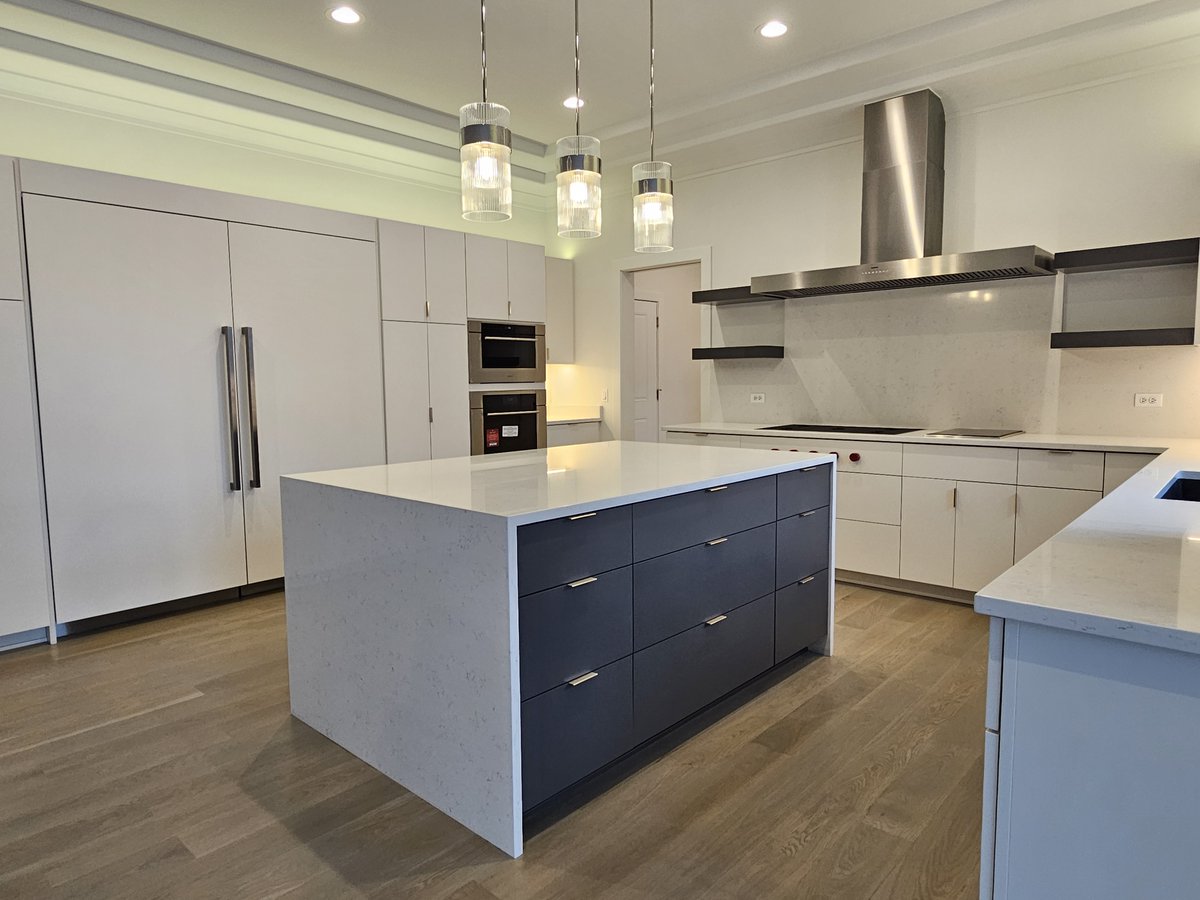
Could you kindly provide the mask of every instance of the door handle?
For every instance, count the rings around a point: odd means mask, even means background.
[[[706,492],[712,493],[722,491],[728,489],[728,485],[720,485],[722,486],[717,486],[706,489]]]
[[[812,575],[800,580],[799,584],[804,585],[808,584],[814,581],[816,577],[815,575]]]
[[[593,671],[567,681],[567,685],[571,687],[577,687],[586,682],[598,676],[598,672]]]
[[[595,517],[599,514],[595,512],[590,512],[588,513],[574,515],[569,517],[569,521],[576,521],[589,518]]]
[[[242,491],[241,479],[240,438],[238,412],[238,401],[236,385],[236,370],[233,326],[222,326],[221,330],[225,353],[225,370],[227,385],[228,422],[229,426],[231,478],[229,484],[230,491]]]
[[[706,542],[706,546],[710,547],[719,545],[728,541],[728,537],[722,537],[717,539]]]
[[[581,587],[598,581],[598,578],[593,576],[582,579],[569,583],[568,583],[567,587],[572,589]]]
[[[805,517],[809,517],[817,514],[821,510],[819,509],[813,510],[801,513],[800,516],[801,518]]]
[[[727,615],[720,615],[707,620],[704,623],[705,626],[714,626],[728,619]]]
[[[249,416],[251,473],[249,483],[249,488],[261,488],[261,477],[255,367],[252,327],[244,326],[242,330],[245,346],[247,373],[247,389]]]
[[[510,336],[500,336],[488,335],[481,338],[485,341],[502,341],[531,342],[536,343],[540,338],[532,337]]]

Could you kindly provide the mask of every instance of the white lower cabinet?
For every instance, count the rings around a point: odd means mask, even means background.
[[[1021,486],[1017,490],[1016,549],[1015,559],[1020,560],[1081,515],[1102,498],[1102,492],[1068,489]]]
[[[953,588],[975,592],[1013,565],[1014,527],[1015,523],[1016,489],[1014,485],[965,482],[958,482],[954,550],[955,566]]]
[[[58,620],[67,622],[247,583],[243,500],[232,465],[229,395],[222,328],[233,324],[226,222],[46,197],[25,195],[24,210],[53,577]]]
[[[740,438],[736,435],[684,432],[662,431],[663,442],[699,446],[742,447]]]
[[[575,423],[549,424],[547,428],[547,445],[551,447],[598,442],[600,441],[600,422],[577,422]]]
[[[1013,564],[1015,487],[1011,485],[905,477],[903,489],[903,510],[900,577],[906,580],[976,591]]]
[[[901,522],[901,478],[896,476],[878,475],[839,471],[837,478],[837,518],[899,526]]]
[[[1103,486],[1103,493],[1106,495],[1137,473],[1150,464],[1157,458],[1157,454],[1143,454],[1110,452],[1105,454]]]
[[[466,353],[467,336],[465,326],[398,322],[384,322],[385,390],[387,418],[387,462],[393,463],[470,455],[470,432]]]
[[[243,391],[245,466],[246,564],[250,583],[283,577],[280,475],[379,464],[385,461],[382,368],[375,244],[365,241],[242,224],[229,225],[233,301],[241,349],[239,365],[248,365],[251,357],[245,341],[252,336],[254,375],[243,373]],[[247,406],[251,385],[258,409]],[[252,444],[257,433],[257,460]]]
[[[839,569],[894,578],[899,577],[900,553],[900,527],[838,518],[836,524],[836,565]]]
[[[0,638],[49,626],[50,618],[42,503],[39,485],[34,409],[25,318],[25,304],[4,299],[0,304],[0,511],[0,619]]]

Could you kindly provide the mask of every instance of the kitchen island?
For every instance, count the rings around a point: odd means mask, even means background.
[[[1134,897],[1179,898],[1198,896],[1200,858],[1195,851],[1200,828],[1200,612],[1200,479],[1200,455],[1200,440],[1173,440],[1162,454],[977,594],[975,610],[992,618],[986,719],[981,897],[1033,899],[1073,897],[1106,900]]]
[[[755,450],[608,442],[511,453],[288,476],[282,480],[289,670],[293,714],[514,857],[522,853],[524,814],[807,648],[832,653],[834,459],[826,455],[796,457]]]

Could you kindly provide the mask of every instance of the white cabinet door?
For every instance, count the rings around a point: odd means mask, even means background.
[[[546,344],[547,362],[555,364],[573,363],[575,359],[574,320],[574,266],[572,260],[545,257],[546,305]]]
[[[32,388],[26,333],[24,303],[0,300],[0,511],[0,607],[0,637],[48,626],[50,615],[40,480],[38,468]]]
[[[1021,486],[1018,490],[1016,532],[1016,559],[1020,560],[1081,515],[1102,497],[1102,492],[1067,489]]]
[[[426,297],[430,309],[429,322],[449,324],[465,324],[467,317],[467,291],[465,237],[464,233],[432,228],[424,228]]]
[[[1013,565],[1016,487],[1011,485],[965,482],[958,482],[954,545],[954,588],[975,592]]]
[[[901,478],[897,476],[879,475],[839,471],[837,477],[837,514],[839,518],[893,525],[901,525]]]
[[[396,322],[383,322],[387,450],[387,463],[397,463],[430,459],[428,334],[429,327],[422,323]]]
[[[225,222],[27,194],[24,205],[51,550],[58,620],[66,622],[240,585],[247,581],[242,494],[232,490],[231,453],[222,327],[232,325],[227,230]]]
[[[545,255],[543,246],[509,241],[507,245],[508,251],[508,298],[511,302],[510,318],[517,321],[542,323],[546,322],[547,308]]]
[[[23,291],[21,271],[21,253],[18,222],[18,201],[15,182],[14,159],[0,155],[0,299],[10,300],[23,298]]]
[[[254,471],[250,442],[254,422],[245,431],[248,487],[245,493],[248,580],[256,582],[283,576],[279,481],[280,475],[385,463],[385,447],[382,358],[375,243],[258,226],[230,224],[229,237],[234,304],[238,328],[252,327],[255,374],[253,381],[257,401],[258,469]],[[246,363],[245,334],[239,334],[240,362]]]
[[[470,319],[509,320],[508,271],[508,255],[507,242],[501,239],[468,234],[465,239],[467,311]]]
[[[900,553],[900,528],[895,526],[838,519],[836,525],[836,566],[841,569],[895,578],[899,577]]]
[[[904,477],[903,481],[900,558],[900,577],[906,580],[930,584],[952,586],[954,582],[954,559],[956,520],[955,499],[956,482],[947,480]],[[841,500],[841,493],[839,488],[839,507]]]
[[[383,320],[422,322],[427,321],[426,296],[426,262],[425,229],[417,225],[386,220],[378,220],[378,243],[381,308]]]
[[[438,325],[428,326],[429,368],[429,403],[433,410],[433,420],[431,424],[431,456],[435,459],[470,455],[470,424],[467,358],[467,333],[465,325]]]

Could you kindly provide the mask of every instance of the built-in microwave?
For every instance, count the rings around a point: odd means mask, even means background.
[[[471,455],[480,455],[545,448],[547,444],[546,417],[546,392],[542,390],[521,390],[517,391],[475,391],[470,393]]]
[[[545,381],[545,324],[531,323],[468,320],[468,362],[469,380],[471,384],[510,383],[539,383]]]

